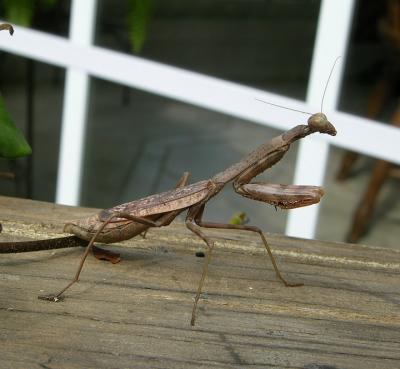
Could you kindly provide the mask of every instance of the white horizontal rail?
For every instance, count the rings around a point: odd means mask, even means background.
[[[267,106],[255,100],[255,97],[293,108],[308,111],[318,111],[319,107],[311,107],[301,101],[200,74],[159,63],[94,46],[81,46],[73,43],[64,38],[21,27],[16,27],[16,32],[12,38],[5,34],[0,36],[0,49],[25,57],[62,67],[71,67],[83,70],[96,77],[147,91],[248,120],[281,129],[287,129],[298,123],[304,123],[305,117],[294,112]],[[332,144],[400,164],[400,151],[398,147],[400,140],[400,129],[348,114],[327,111],[329,117],[338,129],[338,135],[333,138],[321,135],[321,139],[327,140]]]
[[[140,89],[227,114],[280,129],[287,129],[298,123],[304,123],[305,117],[294,112],[267,106],[255,100],[255,97],[293,108],[308,111],[318,111],[319,107],[311,107],[301,101],[215,78],[137,57],[94,46],[81,46],[73,43],[64,38],[17,26],[13,37],[3,37],[0,33],[0,49],[25,57],[66,68],[71,67],[83,70],[92,76]],[[334,138],[321,135],[321,139],[327,140],[332,144],[357,151],[400,164],[400,151],[398,147],[400,140],[400,129],[355,116],[336,112],[327,112],[330,119],[338,129],[338,135]]]

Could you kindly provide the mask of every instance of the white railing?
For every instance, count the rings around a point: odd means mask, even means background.
[[[79,201],[81,189],[82,167],[83,163],[88,103],[89,79],[88,70],[67,66],[64,93],[62,124],[56,195],[56,202],[66,204],[77,205]],[[97,0],[86,0],[84,1],[73,1],[71,4],[71,9],[69,42],[84,47],[90,47],[93,41]],[[79,57],[79,53],[74,56]]]
[[[296,109],[314,112],[319,111],[322,92],[332,64],[336,57],[345,53],[352,15],[353,1],[322,0],[313,61],[306,103],[275,94],[167,65],[91,45],[96,4],[95,0],[78,1],[74,0],[72,4],[70,34],[68,39],[17,26],[13,38],[0,35],[0,49],[68,69],[65,90],[59,169],[56,202],[74,205],[79,203],[81,173],[86,117],[88,75],[139,89],[265,125],[285,130],[300,122],[298,113],[274,108],[266,110],[266,106],[255,101],[255,97]],[[400,164],[400,129],[336,111],[336,102],[340,88],[341,68],[340,63],[329,85],[329,92],[325,98],[324,109],[339,132],[335,138],[323,136],[308,139],[301,145],[296,170],[295,182],[319,184],[323,182],[329,144],[335,145]],[[302,237],[312,237],[317,219],[317,206],[304,208],[305,214],[294,210],[290,214],[286,233]],[[75,153],[75,158],[71,159],[71,153]],[[67,147],[69,155],[65,155]]]

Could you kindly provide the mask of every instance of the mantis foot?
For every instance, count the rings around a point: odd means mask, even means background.
[[[56,294],[49,294],[47,295],[40,295],[39,294],[38,299],[53,302],[58,302],[63,300],[64,298],[65,297],[54,295]]]

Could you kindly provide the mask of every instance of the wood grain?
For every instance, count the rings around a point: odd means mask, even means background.
[[[79,283],[68,292],[63,302],[51,303],[36,299],[38,294],[58,291],[73,276],[83,249],[47,251],[0,256],[0,368],[303,368],[307,369],[400,368],[400,253],[392,250],[348,244],[303,240],[267,234],[282,271],[292,281],[305,282],[304,288],[286,288],[278,282],[260,241],[256,236],[240,232],[206,230],[217,242],[199,311],[196,325],[193,329],[189,323],[193,300],[204,258],[195,257],[195,252],[203,248],[203,243],[186,230],[182,224],[174,224],[168,227],[150,230],[146,239],[137,238],[111,247],[121,253],[122,262],[114,265],[89,258]],[[89,215],[95,210],[4,197],[0,197],[0,220],[4,226],[0,240],[19,240],[61,236],[64,222]]]

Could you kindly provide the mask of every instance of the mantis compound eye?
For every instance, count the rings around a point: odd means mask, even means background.
[[[326,133],[330,135],[335,136],[337,132],[336,131],[335,127],[328,121],[326,115],[322,113],[316,113],[311,116],[308,120],[308,124],[312,131],[323,133]]]

